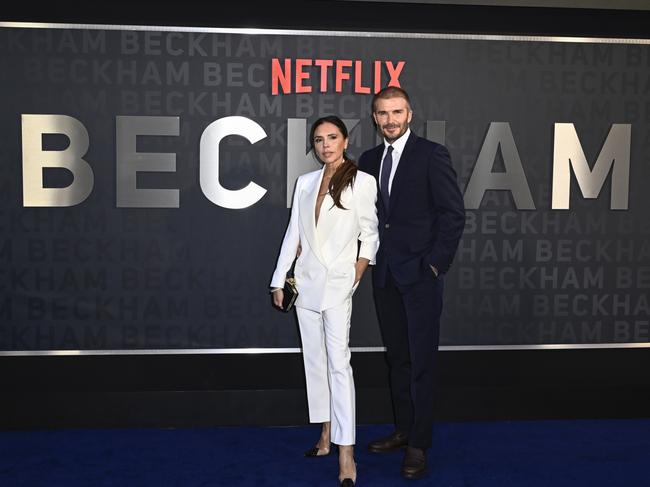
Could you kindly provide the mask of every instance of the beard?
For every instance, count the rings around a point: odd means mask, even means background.
[[[388,142],[392,142],[396,140],[402,136],[406,131],[408,127],[408,123],[400,124],[390,123],[392,124],[387,124],[380,127],[382,135]]]

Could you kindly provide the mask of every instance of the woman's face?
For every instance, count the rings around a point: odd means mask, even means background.
[[[313,146],[317,157],[323,164],[337,164],[343,161],[343,153],[348,145],[348,139],[344,137],[339,128],[335,125],[329,122],[325,122],[318,126],[314,132]]]

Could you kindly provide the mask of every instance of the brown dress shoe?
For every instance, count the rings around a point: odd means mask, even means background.
[[[368,446],[369,451],[376,453],[382,453],[395,451],[406,447],[408,442],[408,437],[403,433],[396,431],[389,436],[370,442]]]
[[[401,473],[404,478],[409,479],[419,479],[425,476],[428,472],[427,468],[425,451],[421,449],[408,446],[402,463]]]

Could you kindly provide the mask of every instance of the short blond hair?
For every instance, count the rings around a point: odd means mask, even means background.
[[[394,86],[387,86],[382,89],[373,96],[372,103],[372,109],[373,113],[376,112],[376,104],[379,99],[388,99],[393,98],[400,97],[405,99],[408,105],[409,111],[412,111],[411,108],[410,98],[408,94],[405,90],[400,87]]]

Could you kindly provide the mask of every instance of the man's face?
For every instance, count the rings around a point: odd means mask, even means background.
[[[375,109],[373,116],[379,130],[388,143],[392,143],[404,134],[407,130],[412,117],[412,112],[406,100],[402,97],[394,97],[386,99],[378,99],[375,105]]]

